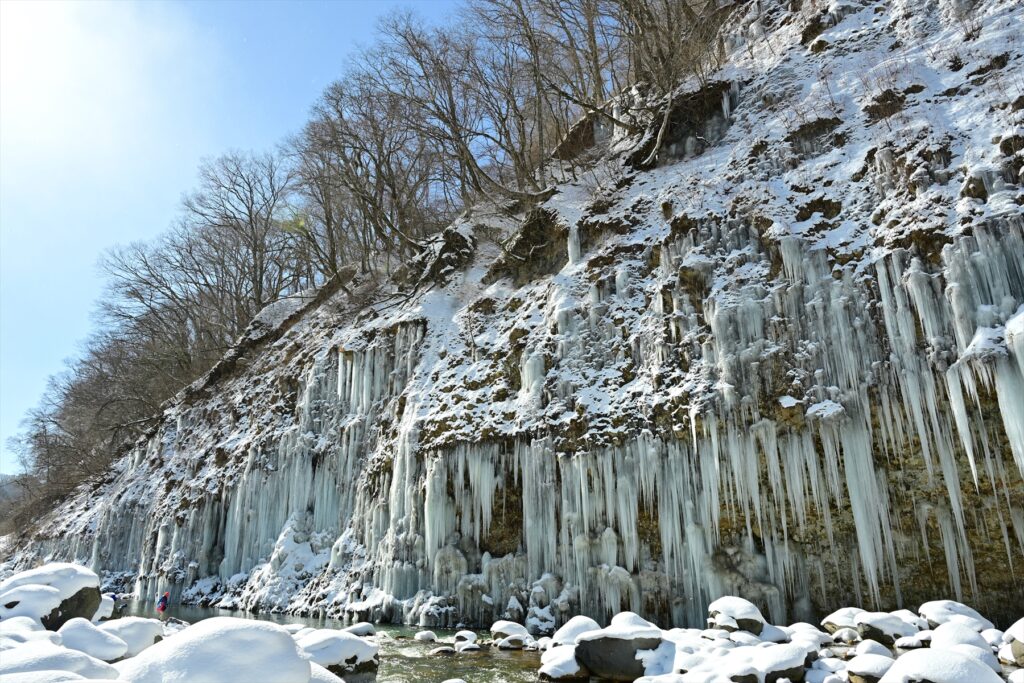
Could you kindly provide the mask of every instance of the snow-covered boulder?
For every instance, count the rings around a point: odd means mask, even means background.
[[[590,676],[589,672],[578,660],[575,653],[575,646],[570,644],[553,646],[542,654],[539,676],[542,681],[584,681],[589,680]]]
[[[359,622],[354,624],[343,629],[343,630],[356,636],[363,637],[376,635],[376,630],[373,624],[369,622]]]
[[[985,664],[971,657],[955,651],[940,651],[929,648],[912,651],[900,656],[881,679],[879,683],[913,683],[923,681],[934,683],[1001,683],[1001,678]]]
[[[842,629],[847,628],[856,628],[855,617],[866,610],[854,607],[845,607],[835,611],[824,618],[821,622],[822,627],[829,633],[833,634]]]
[[[454,640],[456,643],[464,641],[475,643],[478,637],[476,633],[472,631],[468,630],[461,630],[455,633]]]
[[[919,611],[920,616],[928,621],[929,626],[934,629],[940,625],[951,621],[961,623],[979,632],[988,629],[993,628],[993,624],[972,608],[959,602],[948,600],[938,600],[924,603],[920,606]]]
[[[608,627],[597,631],[589,631],[578,635],[576,641],[575,656],[590,671],[593,676],[615,681],[631,681],[643,675],[645,671],[643,664],[637,657],[637,653],[642,650],[655,650],[662,644],[661,629],[631,612],[622,612],[613,617]]]
[[[515,635],[520,636],[525,639],[530,637],[528,630],[521,624],[512,621],[504,620],[500,620],[491,625],[490,631],[494,640],[500,640]]]
[[[990,646],[980,634],[979,632],[961,622],[955,621],[949,621],[940,625],[932,630],[931,647],[939,649],[943,649],[959,644],[971,645],[981,649],[989,650]]]
[[[38,585],[23,585],[9,588],[0,592],[0,623],[9,619],[21,617],[26,617],[42,623],[43,618],[56,611],[62,601],[59,590],[50,586]]]
[[[421,642],[437,642],[437,635],[432,631],[426,630],[417,632],[414,636],[414,640]]]
[[[325,668],[313,662],[310,661],[311,675],[308,683],[345,683],[344,679],[336,675]]]
[[[888,655],[872,653],[859,654],[849,661],[846,668],[850,683],[877,683],[893,665],[894,659]]]
[[[496,641],[497,648],[504,650],[518,650],[523,649],[532,642],[532,638],[528,635],[517,634],[513,634]]]
[[[888,647],[893,647],[897,638],[915,634],[919,631],[917,627],[892,614],[884,612],[860,612],[854,619],[858,632],[862,639],[874,640]]]
[[[861,638],[859,631],[857,629],[849,627],[845,627],[839,629],[832,633],[832,640],[837,643],[850,644],[859,641]]]
[[[105,679],[110,680],[118,678],[118,671],[113,666],[79,651],[70,649],[47,642],[31,642],[10,650],[4,651],[0,657],[0,679],[7,683],[12,674],[27,672],[36,672],[54,670],[76,673],[88,679]]]
[[[327,629],[317,629],[296,642],[303,656],[337,674],[342,675],[349,672],[361,672],[376,671],[378,664],[378,645],[346,631],[339,631]]]
[[[74,618],[65,623],[58,631],[65,647],[83,652],[98,659],[109,662],[123,658],[127,652],[128,646],[125,641],[111,633],[100,629],[91,622],[83,618]]]
[[[552,646],[567,645],[575,645],[579,635],[593,631],[597,631],[601,629],[600,625],[594,620],[589,617],[578,615],[571,618],[557,630],[551,638]]]
[[[191,683],[222,683],[226,681],[259,681],[263,683],[306,683],[311,677],[311,664],[303,657],[291,636],[280,626],[267,622],[229,617],[216,617],[199,622],[148,648],[139,655],[116,664],[120,680],[135,683],[164,683],[170,681],[187,681]]]
[[[124,617],[100,623],[97,628],[122,640],[127,644],[126,657],[134,657],[158,641],[163,635],[163,626],[160,620],[140,617]]]
[[[1021,667],[1024,667],[1024,618],[1021,618],[1008,628],[1004,633],[1002,639],[1004,643],[1008,646],[1011,657],[1007,661]]]
[[[0,610],[0,620],[10,616],[24,615],[39,619],[47,629],[56,630],[68,620],[77,617],[92,619],[100,605],[99,578],[94,572],[80,565],[69,563],[50,563],[40,567],[17,573],[0,582],[0,607],[2,611],[13,602],[23,603],[21,612],[7,614]],[[47,587],[56,591],[57,603],[48,612],[33,614],[28,611],[38,612],[53,600],[54,592],[38,590],[30,591],[23,590],[31,586]],[[15,605],[11,609],[16,612],[19,606]]]
[[[461,641],[457,641],[454,646],[455,650],[459,653],[479,651],[481,649],[479,643],[463,640]]]
[[[708,625],[730,631],[742,630],[759,636],[766,622],[756,605],[745,599],[733,596],[724,596],[712,602],[708,608]]]
[[[864,640],[857,644],[852,651],[853,655],[872,654],[881,655],[892,658],[893,654],[888,648],[874,640]]]

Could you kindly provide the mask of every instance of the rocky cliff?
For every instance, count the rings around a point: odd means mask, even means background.
[[[485,623],[507,615],[541,631],[579,612],[601,619],[626,608],[665,625],[699,623],[709,600],[726,593],[749,597],[776,623],[813,616],[850,601],[889,608],[952,596],[995,616],[1019,616],[1024,597],[1024,251],[1024,9],[1014,0],[814,1],[785,5],[769,0],[742,8],[724,41],[729,64],[709,80],[682,87],[657,166],[639,169],[652,140],[588,126],[558,156],[590,155],[584,171],[569,169],[549,201],[513,217],[476,206],[436,239],[397,286],[334,291],[277,304],[263,314],[226,362],[169,406],[157,431],[121,460],[107,482],[77,494],[23,540],[16,559],[26,564],[44,556],[87,561],[98,570],[130,577],[145,595],[169,589],[175,598],[238,607],[316,612],[435,625]]]

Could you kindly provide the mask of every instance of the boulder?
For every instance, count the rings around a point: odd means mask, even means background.
[[[915,625],[907,623],[899,617],[885,612],[862,612],[855,617],[856,628],[862,639],[874,640],[889,648],[893,647],[897,638],[914,635],[920,631]]]
[[[730,631],[741,630],[759,636],[766,622],[764,618],[757,607],[749,601],[735,596],[725,596],[712,602],[708,608],[708,625]]]
[[[850,683],[877,683],[885,674],[894,662],[893,658],[883,654],[866,653],[855,656],[847,665],[847,671]]]
[[[591,673],[579,661],[575,653],[575,647],[571,645],[559,645],[553,647],[542,655],[539,676],[540,680],[545,681],[565,682],[574,681],[588,681]]]
[[[101,595],[98,587],[89,586],[81,589],[62,601],[59,606],[48,615],[44,616],[41,621],[48,630],[58,630],[67,622],[75,618],[83,618],[90,621],[96,613],[101,603]]]
[[[824,618],[820,623],[828,633],[833,634],[845,628],[856,628],[855,617],[866,610],[853,607],[848,607],[837,610]]]
[[[457,651],[453,647],[449,646],[443,646],[432,649],[428,654],[431,656],[448,656],[455,655]]]
[[[1003,641],[1009,649],[1009,653],[1012,657],[1012,663],[1020,667],[1024,667],[1024,618],[1017,621],[1006,630],[1002,638]]]
[[[632,681],[644,675],[645,671],[643,664],[637,657],[638,650],[656,650],[662,643],[661,631],[655,626],[629,611],[614,616],[608,628],[584,633],[578,636],[575,651],[575,656],[583,666],[587,668],[594,677],[615,681]]]
[[[571,618],[555,632],[551,639],[552,646],[565,645],[574,645],[579,635],[589,632],[600,630],[600,625],[594,620],[589,617],[578,615]]]
[[[515,635],[525,638],[529,637],[529,633],[525,626],[516,622],[505,620],[499,620],[491,626],[490,631],[494,640],[500,640],[509,636]]]

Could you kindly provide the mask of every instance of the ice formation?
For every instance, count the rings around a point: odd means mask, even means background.
[[[113,479],[98,490],[83,490],[46,520],[18,555],[25,565],[44,557],[83,560],[98,571],[129,572],[143,597],[169,590],[174,600],[445,626],[511,619],[548,634],[576,613],[604,621],[624,609],[673,626],[702,624],[706,604],[727,593],[744,597],[772,622],[823,614],[846,602],[889,609],[946,595],[972,599],[990,614],[1019,602],[1024,533],[1024,238],[1017,150],[1005,155],[996,140],[1024,123],[1015,86],[996,80],[1022,64],[1020,50],[1008,46],[1024,20],[1024,8],[1008,0],[985,0],[972,10],[979,34],[967,42],[956,18],[903,1],[857,5],[755,3],[730,38],[732,57],[716,87],[692,93],[713,100],[715,115],[686,129],[663,165],[639,173],[615,157],[598,163],[618,183],[591,187],[585,178],[565,183],[543,207],[552,214],[551,270],[529,261],[513,266],[479,228],[517,229],[468,214],[452,227],[473,251],[446,282],[360,308],[341,295],[299,316],[268,315],[266,326],[284,326],[235,373],[169,406],[161,426],[119,463]],[[873,120],[872,103],[883,87],[909,92],[894,119]],[[800,28],[820,19],[823,54],[800,46]],[[958,45],[963,68],[951,70],[942,56],[949,45]],[[613,133],[612,153],[633,143]]]

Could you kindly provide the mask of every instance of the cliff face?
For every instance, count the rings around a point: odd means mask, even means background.
[[[726,42],[732,60],[712,81],[681,92],[665,152],[654,170],[634,167],[645,142],[611,133],[593,169],[568,177],[546,204],[516,219],[499,219],[478,206],[438,238],[398,292],[356,292],[377,302],[361,306],[341,291],[268,310],[226,367],[170,406],[158,431],[121,461],[106,484],[77,494],[34,531],[17,556],[24,563],[49,555],[136,577],[138,590],[230,606],[322,612],[436,625],[489,622],[506,614],[541,630],[581,612],[603,619],[624,608],[665,624],[699,623],[708,601],[726,592],[753,599],[777,622],[805,618],[849,602],[894,606],[948,596],[972,602],[986,614],[1012,616],[1024,602],[1019,573],[1024,554],[1024,148],[1024,9],[1011,0],[961,4],[900,1],[803,4],[797,11],[768,2],[744,10]]]

